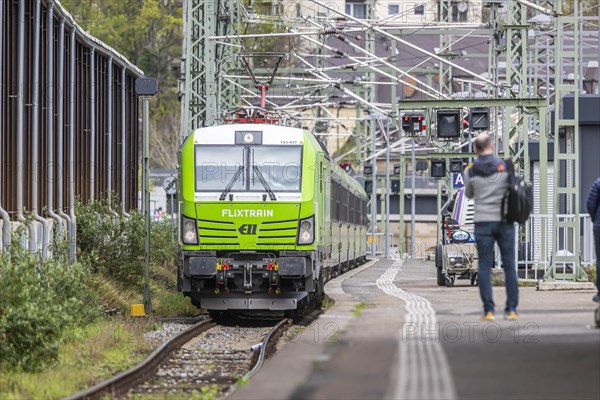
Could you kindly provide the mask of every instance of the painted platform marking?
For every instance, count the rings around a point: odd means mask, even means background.
[[[399,341],[399,357],[398,380],[393,394],[393,399],[455,399],[456,395],[450,368],[439,337],[436,315],[431,303],[426,299],[420,296],[408,293],[396,286],[394,280],[404,262],[396,261],[376,282],[378,288],[388,295],[402,299],[405,303],[406,319],[402,326]]]

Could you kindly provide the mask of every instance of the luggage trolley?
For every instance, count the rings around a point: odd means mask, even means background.
[[[452,215],[446,213],[442,215],[441,236],[441,243],[436,245],[435,254],[435,264],[437,271],[437,284],[441,286],[453,287],[456,279],[469,279],[472,285],[477,285],[477,272],[478,266],[475,248],[474,225],[472,221],[473,213],[473,202],[464,196],[464,190],[459,190],[453,200]]]

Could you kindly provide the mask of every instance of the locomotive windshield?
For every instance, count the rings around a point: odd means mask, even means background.
[[[230,191],[240,191],[263,192],[268,191],[267,188],[275,192],[296,192],[300,191],[302,165],[302,146],[279,146],[267,145],[245,146],[195,145],[196,186],[196,192],[220,192],[224,190],[230,185]]]

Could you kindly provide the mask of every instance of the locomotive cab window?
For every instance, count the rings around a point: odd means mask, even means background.
[[[264,189],[260,179],[263,177],[273,191],[288,192],[293,192],[300,191],[301,173],[301,166],[302,148],[299,146],[250,146],[250,161],[252,165],[252,170],[250,182],[250,191],[263,191]]]
[[[250,145],[243,146],[211,145],[195,145],[195,192],[221,192],[231,184],[230,191],[243,191],[262,192],[266,190],[265,183],[273,192],[297,192],[301,191],[302,146],[288,146]]]
[[[235,146],[195,146],[195,164],[196,168],[195,179],[195,187],[196,191],[222,191],[235,176],[236,179],[232,186],[233,191],[245,190],[244,175],[243,171],[245,163],[245,157],[243,148]]]

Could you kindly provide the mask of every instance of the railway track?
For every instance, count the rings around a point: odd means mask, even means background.
[[[147,395],[153,397],[188,397],[195,391],[199,392],[205,387],[209,387],[220,396],[224,396],[231,392],[238,381],[248,379],[259,370],[263,363],[274,351],[276,342],[289,324],[288,319],[247,322],[236,325],[218,325],[209,318],[199,322],[165,342],[145,359],[137,365],[66,399],[73,400],[111,398],[143,397]]]

